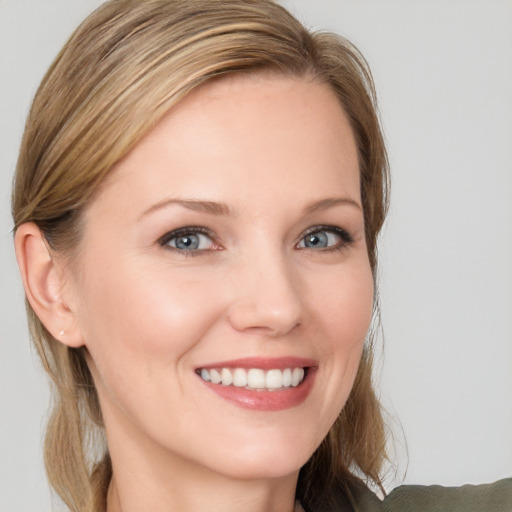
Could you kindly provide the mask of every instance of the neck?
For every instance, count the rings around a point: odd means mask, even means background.
[[[207,510],[211,512],[238,512],[242,510],[246,512],[292,512],[303,509],[296,508],[294,499],[295,483],[291,487],[286,481],[269,483],[261,482],[225,482],[219,487],[219,479],[215,482],[195,481],[188,481],[185,486],[181,485],[183,481],[179,478],[179,485],[175,482],[163,486],[153,480],[149,482],[143,478],[135,478],[136,482],[120,479],[114,474],[108,490],[107,503],[107,512],[140,512],[148,510],[155,512],[203,512]]]
[[[195,494],[182,492],[178,494],[166,492],[161,488],[157,495],[148,496],[136,489],[132,492],[127,492],[124,485],[118,486],[117,481],[114,477],[109,487],[107,499],[107,512],[137,512],[146,510],[172,512],[176,511],[185,512],[202,512],[206,510],[210,512],[225,511],[231,512],[243,510],[245,512],[298,512],[304,510],[294,502],[293,494],[289,496],[279,495],[282,493],[266,493],[263,489],[256,493],[249,488],[247,493],[242,489],[234,490],[225,488],[216,490],[215,495],[203,493],[203,488],[199,486],[200,492],[195,488]]]

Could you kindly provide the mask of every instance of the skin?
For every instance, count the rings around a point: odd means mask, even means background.
[[[102,409],[115,474],[108,495],[108,512],[167,511],[292,511],[298,472],[328,432],[347,399],[354,380],[372,313],[373,283],[365,242],[356,146],[349,122],[331,89],[311,80],[269,75],[220,79],[196,90],[176,106],[116,167],[85,214],[85,229],[76,265],[48,271],[48,295],[66,306],[58,321],[50,315],[47,325],[65,344],[86,346]],[[239,407],[210,391],[194,370],[213,362],[248,357],[289,357],[313,358],[317,365],[312,391],[301,405],[278,411],[255,411]],[[165,234],[190,225],[207,228],[199,249],[184,254],[161,242]],[[310,227],[328,236],[328,248],[305,247],[304,238]],[[37,231],[20,230],[18,246],[37,253]],[[223,203],[225,211],[213,212],[174,200]],[[344,239],[325,225],[346,230],[352,240]],[[66,335],[57,335],[65,321]]]

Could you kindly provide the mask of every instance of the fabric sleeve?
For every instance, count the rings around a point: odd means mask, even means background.
[[[466,485],[459,487],[445,487],[436,485],[428,486],[401,486],[393,490],[382,502],[382,512],[512,512],[512,477],[491,484],[479,485]]]

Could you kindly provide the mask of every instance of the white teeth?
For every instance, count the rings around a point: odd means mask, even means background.
[[[283,377],[281,370],[276,369],[274,370],[270,370],[266,373],[265,380],[265,387],[269,389],[276,389],[282,387]]]
[[[233,385],[237,387],[246,387],[248,384],[247,378],[247,374],[245,370],[238,368],[234,370],[233,375]]]
[[[231,385],[233,381],[233,377],[231,371],[225,368],[223,368],[221,372],[222,386],[227,386]]]
[[[302,368],[294,368],[293,372],[292,373],[292,386],[296,386],[303,380],[304,376],[304,369]]]
[[[221,381],[221,375],[217,370],[213,369],[211,369],[210,372],[210,381],[214,384],[219,384]]]
[[[292,370],[288,368],[283,371],[282,382],[283,387],[287,387],[291,386],[292,382]]]
[[[265,372],[261,369],[250,369],[248,372],[248,387],[256,389],[260,389],[265,387]]]
[[[298,367],[294,368],[287,368],[283,370],[277,369],[272,369],[267,371],[257,368],[245,369],[241,368],[231,369],[227,368],[209,369],[201,369],[198,373],[203,380],[216,384],[221,384],[224,386],[230,386],[241,387],[252,390],[275,390],[298,386],[304,380],[305,372],[303,368]]]

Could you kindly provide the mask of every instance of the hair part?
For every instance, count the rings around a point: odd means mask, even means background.
[[[379,123],[373,79],[364,58],[348,41],[332,33],[310,33],[291,14],[271,0],[111,0],[103,4],[78,27],[47,72],[35,96],[24,133],[13,187],[12,210],[15,231],[24,222],[37,223],[53,251],[72,261],[81,239],[83,213],[113,168],[183,97],[200,85],[224,75],[270,72],[300,78],[314,79],[332,88],[349,118],[358,147],[361,192],[369,259],[375,282],[377,274],[377,237],[387,212],[389,180],[387,156]],[[86,361],[86,348],[70,349],[51,335],[26,302],[31,336],[54,387],[53,411],[47,427],[45,446],[46,469],[52,487],[73,512],[105,511],[106,495],[112,473],[97,394]],[[337,489],[355,480],[354,467],[368,479],[381,486],[380,472],[386,456],[384,426],[380,406],[372,386],[372,339],[366,344],[353,389],[345,406],[328,435],[300,473],[297,495],[307,509],[320,497],[326,501]],[[373,303],[377,312],[377,294]]]

